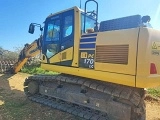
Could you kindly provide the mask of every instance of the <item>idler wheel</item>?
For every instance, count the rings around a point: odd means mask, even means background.
[[[28,88],[28,92],[33,95],[37,93],[38,93],[39,87],[37,82],[33,81],[31,81],[30,83],[29,81]]]

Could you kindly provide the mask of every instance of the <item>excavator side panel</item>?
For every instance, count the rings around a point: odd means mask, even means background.
[[[41,66],[43,69],[53,71],[57,71],[57,72],[69,74],[83,77],[90,78],[97,80],[99,80],[109,82],[120,84],[131,86],[135,87],[135,76],[122,74],[118,74],[109,72],[98,71],[87,69],[82,68],[78,68],[70,67],[62,66],[47,64],[42,63]]]
[[[148,88],[149,87],[155,87],[159,85],[160,85],[160,31],[150,28],[141,28],[140,31],[138,46],[137,67],[136,83],[136,87]]]
[[[102,32],[98,33],[96,43],[95,63],[95,70],[110,72],[114,72],[114,73],[131,75],[135,76],[136,74],[136,64],[137,48],[137,44],[139,32],[139,28],[135,28],[131,29],[126,29],[122,30],[110,31]]]

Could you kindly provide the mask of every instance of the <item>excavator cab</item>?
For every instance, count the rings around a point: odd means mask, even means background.
[[[70,66],[78,67],[79,65],[79,60],[77,59],[79,56],[79,51],[78,51],[80,39],[83,34],[98,32],[98,4],[95,0],[87,0],[85,4],[85,11],[82,10],[77,7],[74,7],[70,9],[51,15],[47,17],[44,23],[45,24],[42,45],[42,63],[50,63],[55,65]],[[87,12],[87,3],[89,3],[90,2],[95,2],[97,6],[97,9],[90,12]],[[31,23],[30,28],[33,28]]]
[[[71,55],[72,53],[73,55],[74,38],[77,37],[78,33],[75,36],[75,24],[77,24],[77,20],[75,18],[75,9],[77,8],[73,8],[63,12],[47,17],[44,23],[45,23],[43,39],[42,44],[42,55],[43,53],[42,62],[44,63],[48,63],[65,65],[70,66],[71,64],[71,60],[73,59],[72,55],[67,56],[65,55],[65,51],[69,51]],[[63,54],[63,59],[60,58],[62,54]],[[67,61],[63,62],[64,59],[67,59]]]

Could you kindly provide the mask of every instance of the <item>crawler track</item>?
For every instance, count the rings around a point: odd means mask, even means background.
[[[32,76],[26,79],[24,85],[24,90],[29,99],[36,102],[47,105],[54,108],[67,112],[72,114],[86,119],[97,120],[145,120],[145,112],[144,95],[144,91],[143,89],[133,88],[125,86],[93,80],[80,77],[63,74],[59,74],[61,75],[51,75],[53,76],[40,75]]]
[[[107,118],[107,114],[102,113],[98,111],[92,110],[88,108],[81,106],[65,102],[65,101],[58,100],[54,98],[49,97],[40,95],[37,94],[37,95],[29,97],[30,100],[46,105],[51,107],[62,111],[67,112],[76,116],[78,116],[82,118],[84,118],[88,120],[90,119],[91,120],[108,120]]]

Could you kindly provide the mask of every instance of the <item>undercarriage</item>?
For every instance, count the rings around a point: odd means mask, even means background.
[[[111,83],[103,82],[91,79],[84,78],[70,75],[63,74],[59,74],[57,75],[39,75],[31,76],[25,80],[24,87],[24,91],[28,98],[33,101],[50,106],[51,107],[61,110],[86,119],[93,120],[145,120],[145,112],[146,114],[144,99],[145,93],[144,89],[137,88],[120,85]]]

